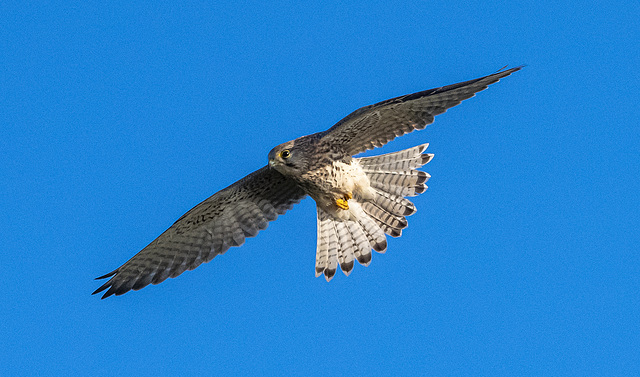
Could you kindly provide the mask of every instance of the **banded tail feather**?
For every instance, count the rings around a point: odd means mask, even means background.
[[[355,260],[366,267],[370,263],[372,255],[371,250],[381,253],[385,253],[387,246],[386,235],[399,238],[408,224],[406,217],[416,212],[415,204],[404,197],[418,195],[426,190],[426,181],[431,177],[427,173],[417,170],[431,160],[434,155],[423,153],[429,144],[425,144],[405,150],[382,155],[355,159],[366,175],[375,194],[369,201],[355,198],[348,201],[349,209],[352,215],[349,219],[340,219],[329,214],[317,205],[317,218],[318,232],[316,260],[316,277],[324,274],[326,280],[331,281],[339,266],[348,277],[353,268]]]

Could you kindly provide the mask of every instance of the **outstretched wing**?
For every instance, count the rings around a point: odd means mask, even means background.
[[[358,109],[321,134],[322,140],[332,145],[340,147],[351,156],[373,148],[382,146],[396,137],[413,131],[422,129],[434,121],[434,116],[443,113],[449,108],[458,105],[461,101],[473,97],[476,93],[485,89],[490,85],[511,74],[523,68],[516,67],[511,69],[502,71],[477,79],[397,97]]]
[[[114,294],[120,295],[132,290],[138,290],[150,284],[158,284],[169,277],[173,278],[187,270],[191,270],[225,252],[229,247],[242,245],[247,237],[253,237],[261,230],[266,229],[269,221],[275,220],[279,214],[283,214],[305,196],[304,192],[289,178],[266,166],[222,190],[197,205],[181,217],[167,230],[123,265],[114,271],[96,279],[111,278],[92,294],[100,293],[108,288],[102,299]]]

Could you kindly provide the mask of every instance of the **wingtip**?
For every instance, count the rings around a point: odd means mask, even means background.
[[[102,276],[97,277],[93,280],[99,280],[111,277],[117,273],[118,271],[118,269],[115,270],[109,273]]]
[[[108,278],[112,278],[105,282],[92,293],[92,295],[98,294],[106,290],[101,299],[102,300],[114,294],[117,294],[116,290],[113,285],[113,276],[119,271],[117,270],[109,273],[105,275],[95,278],[97,280]]]
[[[112,296],[115,293],[110,290],[108,290],[108,291],[104,293],[100,299],[103,300],[107,298],[108,297]]]
[[[112,295],[110,294],[104,293],[106,294],[103,294],[100,298],[100,300],[103,300]]]
[[[108,287],[109,289],[102,295],[101,300],[103,300],[108,297],[115,295],[117,296],[125,293],[129,291],[128,290],[122,291],[115,288],[114,287],[114,286],[110,284],[111,285],[101,287],[95,292],[93,293],[97,293],[102,291]]]
[[[506,65],[495,72],[494,74],[505,74],[506,72],[506,76],[510,75],[510,74],[520,70],[525,67],[526,67],[526,64],[521,64],[523,65],[516,66],[512,68],[507,69],[509,66],[510,65]]]
[[[110,287],[110,286],[109,282],[107,282],[94,291],[92,294],[93,295],[103,292],[105,290]]]

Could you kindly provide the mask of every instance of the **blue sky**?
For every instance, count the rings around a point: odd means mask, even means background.
[[[0,256],[3,274],[0,283],[0,375],[273,375],[630,375],[640,368],[640,298],[638,136],[640,73],[640,4],[635,1],[583,2],[365,2],[348,5],[341,2],[187,2],[137,5],[126,2],[62,4],[54,1],[30,3],[7,1],[0,5]],[[435,158],[424,169],[432,175],[427,192],[413,200],[418,208],[402,238],[390,240],[387,254],[374,256],[370,267],[356,266],[349,278],[339,273],[330,283],[314,278],[316,230],[314,202],[307,199],[245,244],[180,277],[105,301],[89,294],[100,285],[92,279],[117,268],[201,200],[265,164],[269,149],[287,140],[326,129],[356,108],[396,96],[469,79],[524,63],[526,68],[442,115],[425,130],[400,138],[372,154],[398,150],[427,142]]]

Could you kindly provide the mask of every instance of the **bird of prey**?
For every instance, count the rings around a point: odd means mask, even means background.
[[[430,161],[433,155],[424,152],[428,143],[401,151],[372,157],[357,158],[353,156],[370,149],[382,146],[396,137],[426,127],[438,115],[522,68],[517,67],[472,80],[397,97],[358,109],[327,130],[298,138],[275,147],[268,153],[268,165],[254,172],[216,193],[187,212],[162,234],[119,268],[96,279],[110,278],[93,293],[106,291],[102,298],[118,295],[175,277],[227,251],[230,247],[242,245],[247,237],[253,236],[307,195],[315,200],[317,211],[317,244],[315,270],[316,276],[324,275],[328,282],[340,267],[347,276],[354,268],[354,260],[365,266],[371,262],[372,250],[383,254],[387,247],[386,235],[398,238],[407,224],[406,217],[417,211],[414,204],[404,197],[418,195],[425,191],[428,174],[417,169]]]

